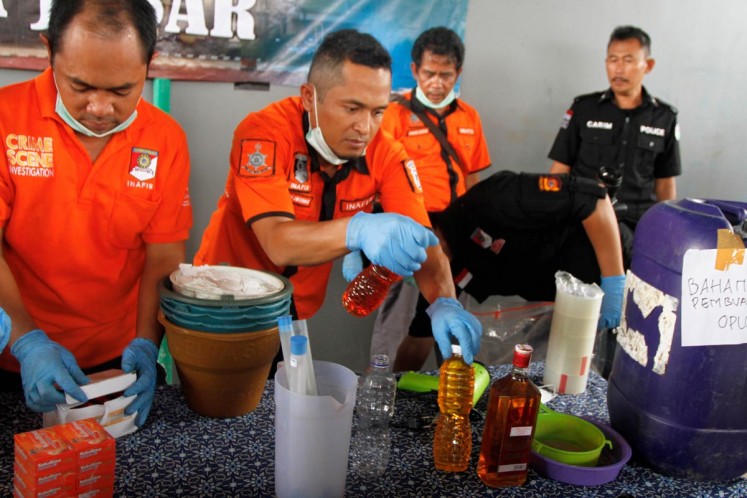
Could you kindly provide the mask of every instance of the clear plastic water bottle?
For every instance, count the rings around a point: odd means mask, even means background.
[[[362,377],[357,399],[356,408],[358,415],[358,427],[388,427],[394,412],[394,406],[396,395],[396,378],[390,369],[388,355],[381,354],[372,356],[369,371]]]
[[[396,378],[389,368],[389,359],[387,355],[374,355],[371,360],[371,366],[367,374],[362,377],[357,398],[356,410],[358,414],[358,420],[357,429],[351,441],[351,459],[353,471],[364,477],[372,478],[382,475],[385,471],[389,460],[391,448],[391,438],[389,425],[394,412],[394,404],[396,396]]]

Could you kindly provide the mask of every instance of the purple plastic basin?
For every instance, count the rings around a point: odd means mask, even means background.
[[[530,464],[535,471],[544,476],[562,482],[575,485],[591,486],[600,485],[613,481],[617,476],[621,468],[628,462],[632,455],[632,449],[622,436],[608,425],[592,417],[582,416],[582,418],[596,425],[612,443],[612,448],[604,448],[600,456],[599,463],[594,467],[586,467],[570,465],[555,461],[532,451],[530,458]]]

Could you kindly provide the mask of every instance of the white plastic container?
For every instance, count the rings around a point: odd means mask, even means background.
[[[556,277],[556,298],[550,330],[543,383],[547,385],[552,385],[555,392],[562,394],[578,394],[585,391],[593,352],[603,293],[596,284],[585,284],[566,272],[557,272]]]
[[[344,366],[329,362],[314,361],[314,369],[319,396],[300,395],[289,391],[284,364],[279,363],[274,383],[275,417],[275,490],[277,498],[290,498],[294,497],[315,498],[344,497],[354,407],[356,399],[357,375]]]

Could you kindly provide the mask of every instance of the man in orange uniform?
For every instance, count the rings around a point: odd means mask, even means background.
[[[415,162],[423,187],[426,209],[431,216],[442,211],[479,180],[479,172],[491,166],[486,140],[478,112],[471,106],[455,96],[455,87],[462,70],[465,48],[456,32],[444,27],[436,27],[424,31],[413,44],[411,70],[418,85],[410,92],[396,99],[385,112],[381,130],[388,133],[403,144],[408,154]],[[424,311],[429,306],[409,280],[393,284],[385,303],[379,311],[374,329],[373,348],[378,348],[377,343],[391,336],[401,337],[401,331],[408,330],[400,345],[394,364],[395,370],[418,370],[434,346],[430,320]],[[344,278],[350,279],[355,275],[348,271]]]
[[[51,66],[35,79],[0,89],[0,135],[5,151],[0,159],[0,305],[12,319],[11,348],[0,357],[3,390],[22,384],[28,406],[37,411],[50,411],[69,394],[82,402],[87,398],[78,386],[89,382],[80,367],[89,372],[116,367],[138,374],[138,380],[123,394],[137,396],[125,411],[138,414],[136,424],[144,424],[154,395],[157,372],[156,359],[163,332],[156,319],[159,303],[157,284],[185,259],[184,243],[193,219],[188,193],[189,160],[185,134],[171,118],[140,98],[158,32],[154,10],[147,0],[60,0],[52,3],[48,33],[44,38]]]
[[[432,232],[422,199],[422,190],[415,166],[398,143],[378,132],[391,90],[391,57],[375,38],[351,29],[327,34],[313,58],[307,82],[301,86],[301,96],[284,99],[244,118],[234,133],[227,184],[195,258],[195,264],[228,264],[276,272],[289,277],[294,287],[294,315],[302,320],[313,315],[323,302],[333,260],[352,251],[361,251],[375,264],[384,266],[402,276],[413,275],[430,304],[428,310],[434,323],[434,333],[445,356],[450,356],[450,337],[457,337],[469,362],[479,348],[481,324],[457,302],[448,262]],[[369,214],[377,194],[386,213]]]

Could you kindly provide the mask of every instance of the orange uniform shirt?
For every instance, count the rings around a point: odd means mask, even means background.
[[[446,128],[445,135],[459,157],[464,169],[450,159],[453,179],[442,154],[442,148],[438,141],[416,114],[396,102],[391,102],[384,115],[381,129],[403,144],[409,157],[415,161],[424,192],[426,208],[428,212],[436,212],[444,210],[455,198],[466,191],[464,176],[486,169],[491,165],[487,145],[479,115],[476,110],[460,99],[456,99],[442,117]],[[435,113],[427,108],[426,113],[431,120],[438,125],[439,121]],[[417,100],[413,101],[411,92],[405,96],[413,105],[426,109]]]
[[[144,261],[146,243],[165,243],[185,240],[193,221],[188,193],[189,159],[185,133],[174,120],[142,99],[137,106],[138,118],[124,131],[113,135],[94,164],[73,131],[55,113],[56,91],[51,70],[47,69],[35,79],[0,89],[0,138],[5,151],[0,159],[0,224],[4,229],[3,253],[18,284],[25,304],[34,320],[50,337],[72,351],[82,368],[95,366],[118,356],[135,335],[138,289]],[[18,363],[7,350],[0,359],[0,368],[18,371]]]
[[[263,250],[250,226],[252,222],[267,216],[285,216],[296,220],[319,221],[322,214],[324,182],[316,153],[304,140],[309,121],[299,97],[290,97],[275,103],[258,112],[249,114],[236,128],[230,158],[230,166],[224,195],[219,199],[217,209],[212,216],[194,261],[197,265],[227,263],[231,265],[269,271],[282,274],[285,268],[274,265]],[[368,146],[364,158],[343,164],[337,174],[345,177],[336,186],[335,201],[328,219],[350,217],[360,211],[371,212],[377,193],[385,211],[403,214],[426,226],[430,226],[423,202],[422,191],[413,162],[408,158],[401,145],[379,133]],[[332,262],[315,266],[299,268],[290,278],[294,288],[294,300],[300,320],[311,317],[323,303]]]

